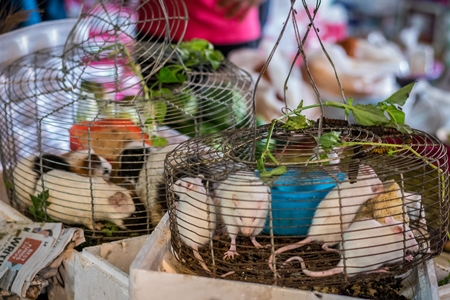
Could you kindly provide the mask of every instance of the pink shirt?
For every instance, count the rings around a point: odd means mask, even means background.
[[[190,40],[194,38],[202,38],[216,45],[223,45],[243,43],[255,40],[260,37],[261,30],[258,15],[258,7],[253,7],[242,21],[236,18],[228,19],[224,17],[225,10],[216,6],[217,0],[186,0],[185,3],[187,8],[189,19],[183,40]],[[159,7],[158,1],[150,1],[138,10],[140,20],[154,19],[148,22],[139,23],[138,27],[143,32],[147,32],[146,36],[152,36],[153,34],[162,35],[164,29],[163,22],[154,22],[157,13],[163,14]],[[173,40],[179,40],[182,34],[183,24],[175,17],[180,15],[179,11],[177,12],[171,4],[172,1],[165,1],[169,17],[176,16],[171,20],[172,34]],[[178,21],[180,26],[176,26]]]

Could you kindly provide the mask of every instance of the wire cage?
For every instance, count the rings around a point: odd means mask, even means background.
[[[408,86],[376,105],[361,105],[346,100],[342,89],[343,103],[323,102],[313,77],[308,73],[323,115],[317,120],[307,120],[301,113],[304,108],[301,102],[297,108],[285,107],[284,116],[268,124],[254,128],[231,130],[194,138],[180,144],[166,156],[165,166],[167,206],[169,211],[172,249],[177,259],[187,268],[183,271],[203,276],[324,291],[333,286],[340,293],[353,284],[378,282],[382,285],[391,279],[397,283],[406,278],[413,268],[438,255],[442,250],[449,221],[449,163],[446,148],[434,137],[422,131],[408,128],[402,121],[403,114],[398,107],[403,105],[409,95]],[[303,45],[310,31],[315,34],[327,54],[313,21],[321,3],[309,8],[306,0],[302,2],[310,22],[303,37],[296,23],[295,1],[291,1],[291,7],[284,26],[292,22],[299,50],[292,64],[300,57],[307,71],[308,63]],[[356,121],[325,118],[322,111],[325,105],[343,108],[347,117],[350,113]],[[261,73],[261,77],[278,45],[277,42]]]
[[[401,275],[442,252],[448,224],[449,196],[448,162],[445,147],[435,138],[416,129],[412,135],[392,134],[371,127],[324,125],[323,132],[341,132],[344,140],[369,145],[362,147],[347,147],[326,158],[316,160],[316,138],[319,130],[317,125],[293,132],[276,125],[271,137],[271,151],[280,164],[287,167],[285,174],[269,177],[261,176],[251,152],[261,153],[260,142],[268,139],[269,125],[258,127],[256,132],[252,129],[229,131],[191,139],[181,144],[166,156],[165,167],[168,185],[167,195],[173,251],[189,270],[199,275],[298,288],[307,288],[367,281]],[[420,158],[407,149],[390,155],[380,146],[370,146],[371,143],[385,144],[394,138],[418,153]],[[275,168],[276,164],[267,164],[265,168]],[[321,247],[325,242],[331,249]]]
[[[183,1],[173,0],[169,1],[153,0],[139,1],[111,0],[105,1],[99,0],[90,7],[82,11],[76,24],[66,41],[63,58],[63,67],[68,80],[72,85],[80,86],[82,78],[92,84],[101,83],[107,87],[106,94],[130,89],[134,86],[139,88],[139,81],[128,60],[132,54],[134,60],[142,67],[141,72],[144,77],[152,75],[160,69],[172,55],[183,38],[188,20],[187,12]]]
[[[165,13],[165,18],[159,19],[147,9],[143,14],[146,18],[132,23],[132,18],[123,16],[122,2],[98,1],[97,6],[83,13],[64,46],[38,51],[12,62],[1,72],[2,122],[0,137],[3,143],[0,147],[4,178],[11,204],[36,221],[60,221],[69,226],[84,226],[86,236],[95,243],[148,233],[155,227],[165,210],[165,206],[154,200],[166,197],[162,171],[165,154],[174,149],[176,145],[193,137],[226,129],[254,127],[254,110],[251,99],[251,78],[247,73],[222,58],[214,68],[202,61],[186,67],[181,54],[189,51],[183,44],[171,40],[169,35],[164,35],[165,40],[148,40],[140,47],[142,30],[135,29],[129,43],[119,43],[95,39],[113,35],[109,32],[112,27],[122,33],[140,22],[164,25],[167,30],[179,30],[187,16],[174,16],[184,11],[182,2],[177,6],[175,1],[147,1],[153,5],[160,5],[160,13]],[[178,82],[157,81],[162,71],[176,66]],[[102,24],[93,22],[97,30],[90,38],[83,40],[86,28],[92,25],[92,18]],[[100,9],[106,9],[108,17],[92,13]],[[107,65],[99,58],[107,48]],[[127,25],[115,24],[120,21]],[[198,41],[209,47],[204,41]]]

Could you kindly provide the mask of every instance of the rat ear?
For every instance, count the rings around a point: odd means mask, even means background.
[[[190,182],[184,182],[186,186],[185,187],[189,190],[194,190],[194,184]]]
[[[403,226],[401,225],[395,225],[393,228],[393,232],[397,234],[399,234],[403,233]]]
[[[385,219],[386,224],[393,224],[395,221],[396,220],[392,217],[394,216],[386,216]]]
[[[373,193],[380,193],[384,191],[383,185],[381,183],[377,183],[373,185],[372,184],[371,189]]]
[[[236,194],[232,194],[232,200],[235,206],[238,207],[238,200]]]

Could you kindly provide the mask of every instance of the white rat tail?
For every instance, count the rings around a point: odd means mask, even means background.
[[[296,260],[300,261],[301,265],[302,271],[305,275],[312,277],[322,277],[331,276],[337,274],[342,273],[343,269],[343,267],[335,267],[335,268],[324,271],[312,271],[307,269],[303,259],[299,256],[295,256],[288,259],[287,259],[283,265],[293,260]]]
[[[313,241],[313,238],[308,236],[304,239],[298,242],[293,244],[287,245],[276,250],[269,258],[268,263],[271,270],[274,271],[273,264],[273,260],[276,254],[278,254],[301,247]]]

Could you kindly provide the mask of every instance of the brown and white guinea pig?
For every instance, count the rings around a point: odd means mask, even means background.
[[[111,175],[112,167],[110,163],[104,158],[96,154],[92,150],[86,149],[77,151],[69,152],[62,155],[67,161],[71,171],[77,174],[84,176],[88,176],[103,177],[107,181],[109,181]]]
[[[34,196],[48,189],[49,196],[46,211],[49,217],[67,224],[84,224],[87,228],[100,230],[103,227],[95,222],[99,221],[108,221],[115,224],[122,229],[127,229],[122,220],[129,217],[136,211],[135,204],[129,191],[125,188],[106,181],[102,177],[84,176],[71,172],[59,170],[52,170],[43,174],[37,181]]]
[[[52,170],[58,170],[76,173],[83,176],[89,176],[89,172],[94,176],[99,176],[108,181],[111,171],[111,165],[103,158],[85,150],[81,150],[74,152],[70,152],[63,155],[59,155],[47,153],[40,155],[31,155],[19,160],[13,171],[13,180],[15,195],[15,200],[19,208],[26,209],[32,205],[30,197],[35,191],[36,183],[42,175]],[[87,164],[87,168],[82,166]],[[91,160],[89,167],[89,159]]]

